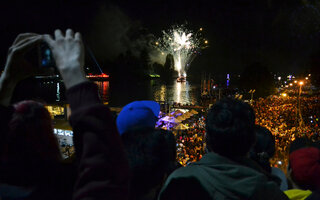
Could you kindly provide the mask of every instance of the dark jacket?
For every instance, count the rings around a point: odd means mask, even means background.
[[[284,199],[288,199],[286,195],[280,190],[278,185],[274,181],[269,181],[267,177],[263,174],[254,169],[214,153],[207,153],[200,161],[174,171],[168,178],[160,193],[159,198],[160,200],[165,199],[212,199],[216,200],[223,199]],[[243,158],[241,163],[246,163],[247,166],[251,162],[249,159]]]
[[[74,131],[73,137],[78,165],[78,175],[75,186],[73,199],[79,200],[86,199],[92,199],[96,200],[101,199],[128,199],[129,191],[128,187],[129,181],[129,167],[121,140],[120,136],[117,130],[116,125],[108,106],[103,105],[98,95],[98,90],[96,85],[88,82],[70,88],[67,94],[68,101],[70,105],[72,113],[70,123]]]

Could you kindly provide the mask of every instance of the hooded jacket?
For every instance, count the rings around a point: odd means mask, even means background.
[[[160,200],[165,199],[212,199],[216,200],[223,199],[275,199],[288,199],[288,197],[280,190],[278,185],[274,182],[269,180],[267,176],[255,169],[248,167],[252,161],[246,158],[238,159],[236,162],[212,152],[205,155],[200,161],[183,168],[178,169],[169,176],[160,193],[159,198]]]

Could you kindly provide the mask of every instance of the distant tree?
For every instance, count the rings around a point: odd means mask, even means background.
[[[161,77],[164,73],[164,66],[156,62],[152,64],[153,71],[155,74],[159,74]]]
[[[174,70],[174,59],[172,55],[170,54],[169,53],[166,57],[166,60],[164,66],[165,70],[169,71]]]
[[[265,97],[274,93],[275,91],[275,83],[271,73],[270,72],[267,67],[262,64],[258,62],[252,64],[247,66],[244,70],[239,80],[239,84],[240,88],[248,92],[250,90],[254,88],[256,92],[254,94],[255,97]]]
[[[171,79],[174,75],[175,71],[174,70],[174,59],[172,55],[170,54],[169,53],[166,57],[166,61],[164,65],[164,74],[161,76],[166,80],[167,80]]]
[[[139,61],[140,59],[140,67],[142,71],[142,73],[144,73],[146,75],[150,74],[151,70],[150,61],[149,53],[148,53],[147,49],[143,49],[140,54]]]

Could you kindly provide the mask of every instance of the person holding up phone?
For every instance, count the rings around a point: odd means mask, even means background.
[[[25,58],[26,53],[37,46],[40,42],[45,41],[51,49],[57,67],[62,77],[67,90],[67,98],[71,108],[72,113],[70,119],[70,123],[73,128],[77,162],[77,176],[75,182],[72,199],[128,199],[128,165],[119,135],[111,114],[109,108],[102,103],[99,97],[97,86],[86,79],[83,69],[84,65],[84,52],[83,45],[80,33],[75,33],[69,28],[64,35],[59,29],[55,31],[54,38],[48,35],[39,35],[31,33],[20,34],[10,48],[4,72],[0,76],[0,112],[1,158],[7,158],[11,156],[5,152],[7,141],[12,132],[10,125],[12,118],[17,111],[15,107],[9,106],[12,94],[17,83],[27,77],[37,74],[36,68],[29,63]],[[8,171],[1,171],[3,165],[12,163],[5,163],[6,159],[1,159],[0,168],[0,197],[3,199],[7,198],[34,199],[70,199],[69,193],[73,191],[66,188],[60,188],[66,178],[64,173],[59,174],[61,171],[60,165],[46,165],[45,160],[39,166],[35,166],[39,170],[33,170],[31,174],[40,178],[36,181],[20,183],[14,179],[14,171],[10,171],[10,168],[4,168],[12,173],[11,179],[4,179],[9,177],[2,176]],[[16,171],[22,169],[27,165],[20,163],[21,165],[14,168]],[[25,174],[21,173],[21,175],[30,177],[30,171]],[[45,175],[41,180],[40,174]],[[27,140],[24,142],[31,142]],[[19,152],[23,154],[26,152]]]

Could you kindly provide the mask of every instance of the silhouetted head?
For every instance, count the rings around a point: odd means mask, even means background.
[[[288,172],[288,176],[294,188],[300,188],[306,190],[320,190],[320,148],[317,142],[312,142],[309,138],[305,137],[301,137],[295,139],[291,144],[289,150],[289,159]]]
[[[36,163],[44,161],[61,161],[61,156],[57,140],[53,133],[52,121],[49,113],[47,109],[41,103],[33,101],[23,101],[14,105],[15,110],[13,114],[12,118],[9,124],[10,133],[7,137],[8,140],[7,145],[7,160],[19,162],[29,163],[31,162]]]
[[[253,109],[248,104],[238,100],[234,99],[227,98],[218,102],[209,110],[206,122],[206,141],[208,150],[219,154],[228,157],[232,157],[245,156],[249,151],[255,140],[254,125],[255,127],[255,117]]]
[[[116,120],[118,130],[121,136],[124,132],[125,132],[137,129],[150,128],[154,128],[158,119],[158,116],[160,112],[160,106],[157,102],[153,101],[135,101],[130,103],[123,107]]]
[[[256,142],[253,147],[252,147],[249,155],[251,159],[252,159],[258,163],[262,168],[269,172],[271,172],[271,168],[270,164],[269,159],[273,157],[275,152],[275,141],[274,137],[270,131],[267,128],[257,125],[255,127],[256,138]]]
[[[156,130],[153,128],[145,128],[143,129],[137,129],[124,132],[121,136],[127,155],[132,176],[130,183],[130,199],[154,199],[157,195],[166,176],[174,170],[176,157],[175,143],[175,139],[172,133],[164,130]]]

